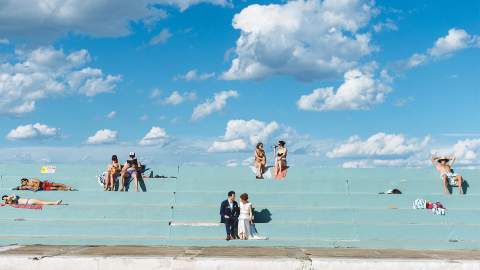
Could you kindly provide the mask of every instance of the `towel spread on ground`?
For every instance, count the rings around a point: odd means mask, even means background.
[[[424,199],[419,199],[421,198],[417,199],[413,202],[413,209],[431,209],[433,214],[438,215],[445,215],[446,211],[446,209],[441,202],[431,202]]]
[[[2,206],[10,206],[16,208],[31,209],[38,210],[42,210],[42,205],[26,205],[10,204],[0,204],[0,208]]]

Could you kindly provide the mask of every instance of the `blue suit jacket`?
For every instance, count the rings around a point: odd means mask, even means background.
[[[233,203],[233,209],[231,209],[229,204],[228,201],[229,200],[224,200],[221,204],[220,209],[221,223],[225,223],[225,216],[231,217],[229,218],[232,220],[237,220],[239,216],[240,212],[240,210],[237,202],[235,200]]]

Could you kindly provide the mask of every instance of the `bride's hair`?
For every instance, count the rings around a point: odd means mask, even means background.
[[[248,194],[246,193],[244,193],[240,195],[240,197],[242,200],[247,201],[248,199]]]

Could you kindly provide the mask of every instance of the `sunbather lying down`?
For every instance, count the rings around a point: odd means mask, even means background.
[[[30,190],[35,192],[38,191],[54,191],[58,190],[63,191],[74,191],[76,190],[69,186],[64,184],[51,182],[47,181],[42,181],[38,179],[33,178],[31,179],[23,178],[20,180],[21,184],[19,187],[14,188],[14,190]]]
[[[2,199],[5,203],[5,204],[24,205],[60,205],[62,204],[62,200],[54,201],[45,201],[37,199],[32,199],[22,198],[15,194],[12,195],[4,195],[3,194]]]

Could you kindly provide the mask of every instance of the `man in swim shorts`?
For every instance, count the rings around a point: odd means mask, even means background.
[[[33,178],[31,179],[23,178],[20,180],[21,184],[19,187],[13,189],[20,190],[30,190],[35,192],[40,190],[47,191],[73,191],[75,190],[71,187],[64,184],[51,182],[47,181],[42,181],[38,179]]]
[[[463,190],[462,186],[463,182],[463,177],[460,175],[455,173],[452,167],[457,157],[453,156],[448,157],[446,156],[433,156],[431,160],[436,169],[440,172],[440,175],[443,181],[443,188],[445,194],[450,194],[448,186],[452,187],[457,186],[459,189],[459,193],[463,195]]]

